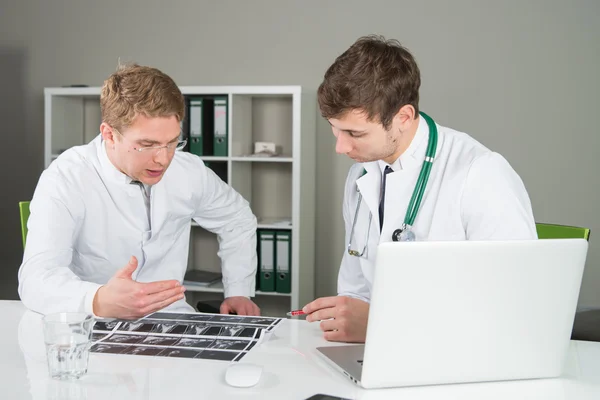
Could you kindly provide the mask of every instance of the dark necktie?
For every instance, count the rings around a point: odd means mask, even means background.
[[[381,191],[380,201],[379,206],[379,214],[380,230],[380,234],[382,229],[384,218],[384,206],[385,200],[386,180],[387,174],[393,172],[393,170],[390,166],[386,166],[384,172],[382,180]]]

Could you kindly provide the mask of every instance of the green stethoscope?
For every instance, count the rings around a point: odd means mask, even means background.
[[[392,235],[392,240],[396,242],[399,241],[415,241],[416,237],[412,230],[412,226],[416,218],[430,174],[431,169],[436,153],[438,134],[436,125],[433,119],[421,111],[419,114],[424,118],[428,125],[429,129],[429,140],[423,164],[415,187],[401,228],[395,230]],[[366,251],[372,218],[372,213],[369,213],[369,219],[366,237],[364,246],[361,252],[352,249],[352,240],[359,211],[362,199],[362,195],[359,191],[359,195],[352,225],[347,251],[351,256],[362,257]],[[361,177],[367,172],[364,168]]]

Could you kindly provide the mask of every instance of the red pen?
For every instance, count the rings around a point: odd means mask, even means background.
[[[302,310],[294,310],[287,313],[287,316],[299,316],[307,314]]]

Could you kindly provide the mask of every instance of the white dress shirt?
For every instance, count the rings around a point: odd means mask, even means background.
[[[480,240],[537,239],[537,234],[529,196],[520,177],[502,156],[488,149],[467,134],[437,125],[438,132],[437,151],[423,198],[412,229],[418,240]],[[385,207],[383,226],[380,233],[378,211],[383,170],[387,164],[382,161],[355,164],[351,168],[346,179],[343,212],[345,227],[345,244],[349,243],[359,195],[363,197],[357,217],[351,248],[361,252],[367,243],[365,254],[361,257],[351,256],[345,249],[338,277],[338,294],[359,298],[365,301],[370,301],[378,243],[392,241],[392,232],[401,227],[425,157],[429,134],[427,122],[419,116],[418,129],[409,147],[391,166],[394,171],[386,176]],[[369,227],[369,212],[373,217]]]
[[[64,152],[42,173],[31,202],[27,241],[22,264],[19,271],[19,294],[24,304],[32,310],[43,313],[66,311],[81,311],[92,312],[93,299],[99,287],[104,284],[135,255],[139,265],[132,278],[140,283],[174,279],[182,282],[187,266],[192,219],[219,237],[219,255],[221,259],[225,297],[238,296],[254,296],[256,267],[256,219],[250,210],[248,202],[224,182],[195,155],[185,152],[176,152],[161,181],[151,187],[142,187],[117,169],[108,158],[102,137],[98,136],[89,144],[72,148]],[[169,309],[193,310],[183,299],[171,305]]]

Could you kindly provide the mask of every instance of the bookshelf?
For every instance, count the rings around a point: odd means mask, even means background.
[[[291,232],[291,293],[257,291],[254,300],[266,315],[283,315],[286,311],[299,308],[314,298],[315,170],[315,134],[316,98],[303,92],[301,86],[180,86],[182,93],[189,98],[196,96],[219,96],[227,99],[227,156],[199,156],[203,161],[247,200],[258,220],[259,229]],[[79,88],[45,88],[45,127],[44,162],[46,167],[63,151],[71,147],[87,143],[98,135],[101,121],[100,108],[100,87]],[[190,220],[191,234],[187,268],[220,272],[220,260],[217,255],[218,243],[216,236]],[[194,307],[197,301],[222,299],[223,288],[220,282],[207,287],[187,286],[186,298]],[[271,157],[252,155],[256,141],[277,143],[279,155]]]

